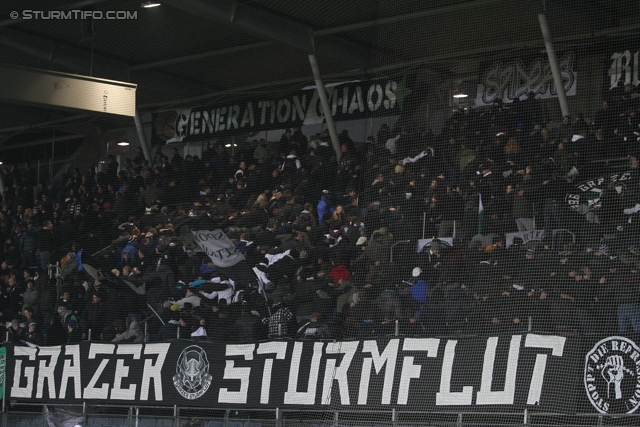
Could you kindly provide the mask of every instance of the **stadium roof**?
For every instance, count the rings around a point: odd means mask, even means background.
[[[278,0],[161,0],[159,8],[141,8],[141,0],[22,0],[3,3],[0,10],[0,63],[137,83],[137,105],[141,112],[185,106],[209,105],[259,94],[263,96],[297,90],[314,82],[307,54],[316,54],[325,83],[407,72],[413,69],[426,69],[443,79],[477,77],[480,63],[514,54],[539,54],[544,45],[537,16],[546,7],[552,34],[558,46],[577,48],[639,33],[640,27],[632,18],[638,14],[639,2],[498,0],[388,0],[328,0],[318,1]],[[0,145],[18,133],[29,132],[31,127],[85,135],[131,124],[132,119],[108,116],[89,119],[76,112],[0,103]],[[52,11],[67,11],[92,10],[94,18],[63,15],[51,15]],[[123,19],[106,19],[108,11],[119,13]],[[18,19],[12,19],[11,12],[17,12]]]

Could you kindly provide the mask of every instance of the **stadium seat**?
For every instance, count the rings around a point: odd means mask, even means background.
[[[222,421],[209,421],[206,425],[206,427],[222,427],[224,426],[224,422]]]
[[[110,426],[119,427],[128,426],[127,420],[124,418],[110,418],[109,421],[108,425]]]

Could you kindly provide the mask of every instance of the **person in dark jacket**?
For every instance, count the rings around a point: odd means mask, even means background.
[[[81,317],[82,331],[86,334],[88,330],[92,330],[93,334],[98,334],[106,327],[106,320],[104,310],[104,306],[101,300],[101,294],[97,292],[92,292],[92,299],[91,303],[86,305]]]
[[[8,342],[15,343],[20,343],[25,337],[24,330],[20,327],[20,323],[18,319],[11,320],[11,325],[7,328],[8,336]]]
[[[67,344],[77,344],[81,342],[82,341],[82,337],[80,331],[78,327],[77,321],[73,320],[70,320],[67,324],[67,329],[68,333],[67,340]]]
[[[318,313],[312,313],[309,318],[309,321],[304,323],[297,331],[296,338],[301,339],[327,339],[331,338],[330,330],[328,326],[322,319],[321,315]]]
[[[513,203],[513,217],[515,220],[519,232],[524,232],[534,230],[534,208],[532,203],[525,195],[525,190],[521,188],[518,191]]]
[[[28,331],[25,338],[25,341],[41,346],[44,345],[44,337],[42,333],[38,327],[38,325],[35,321],[31,321],[28,325]]]
[[[25,268],[31,267],[37,265],[36,251],[38,248],[38,235],[42,228],[43,227],[35,227],[30,219],[29,220],[19,242],[19,247],[22,258],[22,267]]]
[[[68,332],[62,324],[60,320],[60,316],[56,313],[55,315],[51,316],[50,321],[50,325],[44,342],[45,346],[54,346],[63,345],[67,343],[68,339]]]
[[[242,306],[242,313],[236,320],[233,325],[233,337],[235,341],[242,344],[256,342],[266,338],[265,328],[259,317],[253,314],[251,308],[246,304]]]

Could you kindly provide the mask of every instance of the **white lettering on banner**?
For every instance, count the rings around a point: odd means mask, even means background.
[[[579,183],[574,187],[581,192],[574,194],[566,194],[565,199],[571,209],[578,212],[584,213],[601,208],[601,202],[600,198],[606,182],[610,179],[617,184],[614,188],[617,194],[623,193],[626,188],[626,183],[631,177],[631,171],[627,171],[623,173],[615,173],[607,176],[603,176],[590,180]]]
[[[303,346],[303,342],[295,342],[291,360],[288,387],[284,397],[284,403],[294,405],[314,405],[315,401],[316,391],[320,365],[324,343],[319,342],[314,343],[312,360],[309,369],[309,380],[307,386],[307,391],[303,392],[297,392],[298,380]]]
[[[339,89],[334,92],[334,96],[332,98],[332,115],[335,117],[338,111],[336,107],[340,106],[342,107],[341,114],[347,114],[348,103],[349,87],[347,86],[342,89],[342,96],[339,96]]]
[[[218,403],[234,403],[247,404],[247,394],[249,386],[249,382],[251,367],[234,367],[235,360],[226,360],[226,364],[224,370],[223,379],[228,380],[240,380],[240,386],[238,391],[229,391],[227,387],[220,388],[218,398]],[[241,344],[237,345],[226,345],[226,351],[225,355],[228,357],[239,356],[243,356],[245,360],[253,360],[253,353],[255,348],[255,344]]]
[[[248,102],[247,107],[244,112],[240,125],[241,128],[244,128],[248,123],[251,128],[255,125],[255,121],[253,111],[253,107],[252,102]],[[209,131],[210,134],[213,131]],[[294,108],[294,112],[295,114],[295,110]]]
[[[74,396],[82,396],[81,372],[80,351],[79,345],[71,345],[65,347],[65,356],[72,356],[71,359],[65,358],[59,394],[59,399],[65,399],[69,380],[73,380],[74,388]]]
[[[270,388],[272,376],[273,358],[265,358],[262,380],[260,403],[263,404],[268,404],[269,402]],[[257,354],[276,354],[276,359],[283,360],[286,358],[287,342],[267,342],[265,343],[260,343],[257,350]]]
[[[522,233],[522,237],[524,245],[530,241],[538,241],[543,239],[544,237],[544,230],[535,230],[531,231]]]
[[[101,387],[95,387],[109,361],[109,358],[104,358],[101,362],[84,391],[83,396],[84,399],[107,399],[109,391],[109,384],[105,382],[101,384]],[[110,355],[114,353],[115,348],[115,344],[91,344],[89,351],[88,359],[96,359],[96,356],[101,355]]]
[[[123,381],[130,377],[130,366],[126,363],[131,360],[140,360],[141,354],[157,356],[155,364],[151,358],[145,358],[140,389],[139,400],[149,400],[149,385],[153,379],[155,394],[151,399],[162,402],[162,369],[170,344],[121,345],[92,343],[89,348],[88,359],[98,359],[104,356],[92,376],[87,386],[82,391],[80,346],[76,345],[65,346],[65,356],[62,368],[60,384],[56,394],[56,382],[54,376],[61,350],[61,346],[36,348],[24,347],[14,347],[15,362],[13,383],[11,389],[11,397],[21,398],[76,399],[97,399],[136,400],[137,384],[133,383],[126,387],[121,386]],[[110,380],[105,378],[105,382],[100,383],[101,377],[109,363],[115,363],[114,377]],[[35,374],[35,366],[22,366],[26,356],[26,361],[37,361],[37,378]],[[67,396],[70,381],[74,382],[71,396]],[[26,385],[21,387],[22,378],[26,378]],[[32,388],[36,385],[35,396]],[[46,387],[48,396],[43,393]],[[107,356],[126,356],[124,357],[109,357]]]
[[[61,346],[55,346],[51,347],[41,347],[37,357],[44,357],[49,359],[47,364],[47,359],[40,359],[39,364],[37,382],[36,398],[42,398],[45,380],[48,384],[48,395],[50,399],[56,399],[55,382],[54,373],[61,350]]]
[[[22,365],[23,360],[20,358],[26,356],[30,362],[36,359],[37,348],[25,347],[14,347],[14,356],[16,356],[13,382],[11,390],[11,397],[18,398],[31,398],[33,390],[35,367],[29,366],[24,368],[24,376],[26,379],[26,385],[23,387],[20,386],[23,372]]]
[[[144,355],[156,355],[157,357],[155,365],[151,359],[145,359],[140,391],[140,400],[149,400],[149,387],[152,379],[153,380],[155,396],[150,400],[155,400],[160,402],[163,400],[162,383],[162,369],[171,344],[165,343],[161,344],[144,344]]]
[[[385,95],[388,97],[383,102],[385,109],[392,109],[395,107],[397,99],[395,92],[397,89],[398,84],[394,81],[386,83],[388,84],[385,87]]]
[[[513,335],[511,340],[506,370],[505,387],[503,391],[491,391],[495,361],[496,352],[498,341],[498,337],[494,337],[488,338],[484,358],[481,386],[476,396],[476,405],[502,404],[509,405],[514,403],[516,377],[521,339],[521,335]]]
[[[323,384],[322,403],[326,405],[331,404],[332,386],[334,381],[337,381],[340,391],[341,405],[350,405],[348,378],[347,373],[353,358],[360,343],[355,341],[349,342],[328,343],[324,354],[337,354],[341,353],[345,355],[342,359],[340,366],[336,367],[336,359],[327,359],[325,369],[325,375]]]
[[[453,369],[453,364],[455,356],[455,350],[458,340],[450,340],[446,343],[441,374],[440,389],[436,395],[436,406],[455,405],[472,405],[473,390],[473,386],[463,386],[463,390],[460,392],[451,392],[451,380]]]
[[[382,353],[378,353],[377,341],[364,341],[362,353],[371,353],[372,357],[364,357],[359,391],[358,405],[366,405],[368,396],[369,386],[369,382],[372,364],[375,368],[375,373],[379,374],[382,369],[386,364],[382,397],[381,404],[389,404],[391,399],[391,394],[399,344],[399,340],[395,339],[389,341],[386,347]]]
[[[251,384],[261,380],[259,405],[266,405],[281,402],[285,405],[332,405],[339,397],[341,406],[351,406],[353,387],[358,387],[357,405],[363,407],[368,404],[391,405],[393,393],[397,391],[397,405],[417,404],[416,385],[428,381],[429,390],[436,387],[440,368],[439,389],[435,390],[435,406],[503,405],[524,404],[524,393],[528,388],[527,405],[540,405],[548,361],[563,356],[566,337],[527,334],[523,345],[522,334],[510,337],[508,355],[498,355],[499,337],[486,337],[481,376],[457,371],[473,366],[480,368],[480,352],[469,353],[467,345],[456,363],[456,349],[461,352],[458,340],[447,340],[441,352],[441,340],[433,338],[415,338],[324,343],[295,342],[288,358],[289,343],[280,341],[255,344],[226,344],[224,357],[219,362],[225,365],[221,378],[214,379],[209,371],[208,348],[192,345],[182,349],[174,373],[168,374],[177,390],[185,399],[194,400],[208,395],[214,404],[258,404],[250,401],[249,391]],[[172,344],[119,345],[90,343],[82,346],[66,346],[60,363],[62,347],[13,347],[13,382],[10,386],[10,397],[25,399],[76,400],[163,401],[162,377],[169,372],[162,368]],[[626,339],[614,337],[600,343],[588,354],[584,385],[598,410],[607,412],[616,401],[605,396],[607,376],[617,365],[640,372],[640,351]],[[286,391],[272,397],[274,376],[282,382],[283,369],[289,369]],[[637,395],[622,387],[619,393],[629,404],[640,405],[640,382]],[[384,384],[375,392],[376,402],[368,401],[372,377]],[[528,350],[525,368],[519,367],[521,353],[532,348],[541,350]],[[440,367],[427,367],[425,358],[439,360]],[[495,390],[497,378],[504,377],[503,390]],[[83,361],[91,367],[84,370],[85,384],[81,382]],[[211,383],[219,385],[218,392],[208,393]],[[321,389],[318,379],[323,362],[324,370]],[[81,348],[87,349],[86,360],[81,359]],[[421,376],[423,363],[429,375]],[[263,364],[262,374],[258,374],[259,364]],[[475,340],[474,349],[483,341]],[[525,372],[531,372],[531,378],[525,378]],[[155,394],[149,393],[152,382]],[[516,399],[516,390],[523,390]],[[497,361],[506,359],[504,366]],[[471,382],[475,376],[481,380]]]
[[[357,110],[360,112],[364,112],[365,111],[365,107],[362,95],[362,87],[358,86],[355,93],[352,97],[352,99],[351,103],[349,107],[348,113],[351,114]]]
[[[539,98],[548,98],[557,97],[557,92],[548,60],[540,58],[533,61],[527,69],[520,59],[516,59],[509,63],[495,62],[484,74],[478,88],[477,97],[475,101],[475,105],[491,105],[495,101],[511,102],[531,92],[535,93]],[[576,94],[577,73],[573,69],[575,55],[570,52],[558,61],[563,83],[568,97]]]
[[[377,85],[372,85],[369,89],[367,97],[367,103],[370,110],[373,111],[377,109],[381,106],[383,99],[383,94],[381,85],[375,84]]]
[[[527,402],[528,405],[538,405],[541,397],[547,358],[547,354],[537,354],[533,372],[531,380]],[[556,336],[548,336],[533,334],[527,334],[525,341],[525,347],[541,348],[552,349],[552,356],[561,357],[563,354],[564,346],[566,341],[566,337]]]
[[[305,125],[318,124],[324,122],[324,116],[320,102],[319,96],[317,90],[315,90],[312,95],[308,106],[306,112],[303,124]],[[326,94],[329,102],[331,102],[331,98],[333,94],[333,88],[327,88]]]
[[[640,348],[628,338],[619,336],[612,336],[604,339],[595,344],[591,351],[585,356],[584,385],[589,401],[598,412],[611,415],[630,414],[636,412],[640,407]]]
[[[127,388],[122,388],[122,380],[128,377],[129,373],[129,366],[124,365],[125,360],[119,358],[116,362],[116,368],[114,382],[110,395],[112,399],[125,400],[135,400],[137,384],[132,384]],[[121,355],[132,355],[134,360],[139,360],[142,348],[141,346],[118,346],[116,354]]]
[[[420,377],[421,369],[422,365],[413,365],[414,357],[412,356],[405,356],[403,362],[401,376],[398,393],[398,405],[406,405],[408,401],[410,384],[410,379],[416,379]],[[429,338],[424,339],[420,338],[408,338],[404,340],[402,350],[405,351],[427,351],[427,357],[437,358],[437,353],[440,341],[439,339]]]
[[[183,138],[187,136],[188,132],[189,120],[191,113],[191,109],[176,109],[176,116],[175,133],[179,142]]]
[[[192,234],[195,236],[196,240],[205,253],[217,267],[230,267],[245,259],[244,257],[222,230],[217,229],[212,231],[206,230],[192,230]]]
[[[531,231],[522,232],[506,233],[505,236],[506,247],[508,248],[512,246],[515,238],[520,238],[522,241],[522,245],[532,241],[541,241],[544,237],[545,230],[533,230]]]
[[[244,104],[235,104],[222,107],[210,107],[206,109],[177,109],[174,127],[176,135],[166,142],[179,142],[189,136],[212,135],[219,132],[240,130],[257,126],[280,125],[284,128],[301,121],[306,125],[323,123],[325,114],[321,105],[317,89],[305,94],[271,100],[249,101]],[[392,80],[382,82],[345,85],[325,88],[333,116],[382,112],[393,114],[392,110],[398,106],[398,92],[412,92],[405,87],[405,79],[399,83]],[[254,110],[254,101],[260,113],[257,121]]]
[[[610,79],[610,90],[618,87],[620,81],[625,85],[631,85],[636,86],[640,85],[639,73],[640,63],[640,50],[632,54],[629,50],[612,54],[611,58],[612,62],[608,72]]]

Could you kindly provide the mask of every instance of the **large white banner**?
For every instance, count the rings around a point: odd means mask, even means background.
[[[477,95],[475,106],[491,105],[498,99],[506,103],[511,103],[517,98],[526,98],[530,92],[535,93],[536,97],[541,99],[557,97],[557,93],[548,59],[539,58],[530,63],[528,67],[519,59],[504,63],[498,61],[493,63],[484,73],[482,80],[478,86]],[[577,73],[574,68],[575,56],[570,51],[558,60],[560,70],[567,97],[576,95],[577,79]]]
[[[216,266],[221,267],[230,267],[245,259],[243,255],[239,252],[233,243],[222,230],[217,229],[212,231],[208,230],[193,230],[191,231],[199,245]]]

